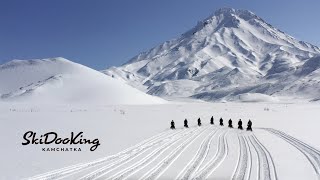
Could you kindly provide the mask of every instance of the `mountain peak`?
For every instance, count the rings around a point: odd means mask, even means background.
[[[237,9],[229,8],[225,7],[227,8],[221,8],[215,11],[214,16],[226,15],[224,16],[236,15],[244,19],[258,18],[258,16],[257,16],[252,12],[248,10]]]
[[[215,15],[228,14],[232,14],[236,12],[237,11],[233,8],[226,7],[222,8],[221,8],[215,11],[214,14]]]
[[[122,79],[136,87],[140,87],[149,93],[154,95],[158,95],[186,97],[189,96],[202,98],[203,93],[212,95],[211,100],[222,100],[225,98],[229,98],[240,93],[261,93],[269,95],[288,95],[292,93],[310,97],[308,91],[317,86],[320,87],[320,83],[316,85],[310,82],[309,90],[303,83],[320,72],[319,66],[317,66],[317,60],[312,60],[312,57],[318,56],[320,52],[319,48],[310,44],[301,42],[274,27],[250,11],[246,10],[239,10],[231,8],[221,8],[207,18],[201,21],[193,28],[188,31],[178,38],[166,42],[134,57],[122,67],[106,70],[105,73],[113,77]],[[295,81],[301,79],[301,83],[302,90],[295,86]],[[182,89],[189,92],[176,93],[176,89]],[[310,76],[304,80],[302,76]],[[286,81],[286,85],[282,84]]]
[[[237,9],[231,8],[220,8],[207,18],[199,22],[195,27],[183,34],[185,38],[187,36],[193,35],[198,31],[202,30],[203,28],[208,27],[215,32],[220,29],[225,28],[239,28],[241,23],[241,21],[246,21],[250,23],[251,24],[267,24],[270,28],[274,28],[272,26],[268,24],[261,18],[252,12],[248,10]]]

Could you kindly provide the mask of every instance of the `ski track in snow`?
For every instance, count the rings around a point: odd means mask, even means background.
[[[184,170],[180,172],[177,179],[189,179],[192,174],[196,171],[197,171],[207,156],[209,152],[211,143],[213,138],[214,138],[218,130],[216,128],[215,131],[214,131],[207,136],[202,142],[196,154],[193,158],[188,164]]]
[[[279,137],[293,146],[299,150],[308,160],[312,165],[316,174],[320,179],[320,151],[313,147],[291,136],[281,131],[270,128],[261,128]]]
[[[223,162],[228,155],[230,150],[235,150],[228,148],[230,141],[227,140],[227,136],[232,133],[236,133],[238,138],[239,145],[237,150],[239,151],[235,168],[231,177],[234,180],[242,179],[243,180],[255,179],[268,180],[278,180],[276,168],[270,152],[259,140],[255,135],[255,132],[248,132],[211,126],[193,127],[187,129],[167,130],[137,144],[125,150],[113,155],[90,162],[77,164],[38,175],[25,179],[32,180],[66,179],[76,177],[81,180],[111,179],[116,180],[129,179],[133,177],[137,172],[142,173],[140,180],[151,179],[161,179],[162,176],[173,163],[177,163],[176,161],[189,148],[197,148],[195,155],[191,156],[187,164],[176,170],[179,172],[176,179],[208,179]],[[304,155],[311,164],[318,178],[320,176],[320,151],[305,143],[281,131],[270,128],[258,128],[268,132],[282,139],[296,148]],[[257,177],[252,177],[252,171],[253,161],[257,161]],[[214,147],[216,150],[215,154],[208,160],[209,154]],[[216,147],[211,145],[215,138],[218,143]],[[142,170],[156,162],[156,164],[146,170]],[[200,146],[192,143],[201,140]],[[255,159],[252,153],[255,153]]]
[[[200,130],[196,133],[190,137],[185,140],[181,145],[176,148],[167,156],[154,168],[149,171],[143,175],[140,179],[141,180],[146,180],[157,179],[178,157],[182,154],[184,150],[194,142],[197,138],[198,137],[208,129],[209,128],[205,128],[202,130]]]
[[[226,139],[226,136],[228,132],[228,130],[227,130],[220,134],[219,139],[218,151],[214,157],[201,169],[200,169],[198,174],[197,172],[193,178],[194,179],[206,179],[217,167],[221,165],[221,164],[227,155],[228,153],[228,147]]]

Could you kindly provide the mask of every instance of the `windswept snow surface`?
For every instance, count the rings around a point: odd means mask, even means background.
[[[52,104],[56,103],[65,104],[71,103],[110,104],[151,104],[164,103],[165,101],[157,97],[153,97],[127,85],[120,81],[107,76],[99,72],[79,64],[70,61],[63,58],[52,58],[54,59],[31,60],[14,60],[0,66],[0,101],[12,101],[33,103]]]
[[[318,103],[306,103],[286,104],[274,103],[180,103],[160,105],[143,105],[139,106],[121,105],[114,106],[82,105],[40,105],[30,104],[0,103],[1,136],[0,140],[2,144],[1,149],[0,179],[127,179],[268,179],[319,180],[320,164],[319,122],[316,118],[320,116]],[[71,131],[76,132],[83,131],[86,138],[98,138],[101,144],[96,151],[90,151],[88,145],[81,145],[82,152],[42,152],[41,147],[60,147],[60,145],[21,145],[23,134],[31,130],[36,131],[38,135],[51,131],[55,131],[62,137],[69,137]],[[240,117],[245,128],[248,119],[253,120],[253,132],[241,131],[235,128]],[[230,117],[233,121],[234,129],[218,126],[218,120],[221,116],[226,124]],[[169,126],[172,119],[176,122],[176,130],[170,130]],[[183,121],[186,117],[189,121],[189,129],[183,128]],[[199,116],[202,120],[202,126],[198,127],[195,123]],[[215,125],[209,125],[211,115],[215,120]]]
[[[319,47],[298,40],[275,28],[253,13],[246,10],[237,10],[229,8],[223,8],[218,10],[212,15],[198,23],[195,27],[183,34],[179,38],[167,41],[151,49],[136,56],[120,67],[112,67],[102,72],[117,79],[121,79],[132,85],[150,94],[162,97],[190,97],[210,101],[242,101],[242,94],[257,94],[250,96],[250,101],[268,101],[292,99],[303,99],[307,101],[315,101],[319,99],[320,89],[320,51]],[[262,93],[268,96],[255,96]]]

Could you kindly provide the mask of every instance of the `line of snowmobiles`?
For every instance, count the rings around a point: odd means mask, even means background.
[[[248,123],[247,121],[247,126],[246,130],[248,131],[252,131],[252,121],[249,119]],[[238,128],[239,130],[243,130],[242,121],[243,120],[239,119],[238,124]],[[184,126],[185,128],[189,128],[188,124],[188,120],[186,118],[184,121]],[[232,121],[230,118],[228,122],[228,127],[231,128],[233,128]],[[170,124],[171,124],[170,128],[173,129],[175,129],[175,122],[172,120]],[[224,126],[223,120],[221,117],[219,120],[219,124],[220,126]],[[213,115],[210,119],[210,124],[213,125],[214,125],[214,120]],[[201,120],[199,117],[197,121],[199,127],[200,126],[202,125]]]

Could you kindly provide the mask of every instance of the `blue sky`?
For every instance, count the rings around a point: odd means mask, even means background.
[[[320,0],[314,0],[295,1],[285,0],[281,1],[277,0],[260,1],[252,0],[147,0],[24,0],[0,0],[0,64],[13,59],[28,59],[54,57],[63,57],[99,70],[112,66],[121,65],[135,55],[171,38],[175,38],[195,25],[200,20],[205,18],[221,7],[232,7],[238,9],[246,9],[252,11],[274,26],[297,38],[320,46]]]

